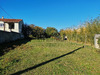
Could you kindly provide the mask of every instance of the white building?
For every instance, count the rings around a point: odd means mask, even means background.
[[[21,19],[4,19],[3,16],[0,20],[0,29],[1,31],[14,32],[21,33],[22,31],[23,20]]]
[[[95,48],[100,49],[100,45],[98,43],[100,36],[100,34],[95,34],[94,38],[94,42]]]

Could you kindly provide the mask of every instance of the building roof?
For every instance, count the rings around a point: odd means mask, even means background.
[[[7,22],[19,22],[23,20],[21,19],[0,19],[0,21]]]

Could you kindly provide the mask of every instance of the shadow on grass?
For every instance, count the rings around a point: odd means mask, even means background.
[[[25,44],[30,41],[31,41],[31,38],[26,38],[28,39],[20,39],[15,41],[4,43],[0,44],[0,56],[2,56],[6,53],[15,48],[18,46],[22,45],[20,44]]]
[[[82,48],[84,48],[84,46],[80,47],[68,53],[62,55],[49,60],[41,63],[29,68],[25,69],[21,71],[16,72],[16,73],[10,75],[19,75],[25,72],[29,72],[28,71],[39,67],[53,61],[63,57],[67,55],[71,54],[78,50]]]

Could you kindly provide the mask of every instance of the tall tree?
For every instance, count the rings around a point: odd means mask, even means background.
[[[58,35],[58,32],[56,28],[51,27],[47,27],[45,33],[46,31],[47,37],[56,36]]]

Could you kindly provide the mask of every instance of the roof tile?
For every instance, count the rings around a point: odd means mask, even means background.
[[[21,19],[0,19],[0,21],[9,22],[19,22],[23,20]]]

